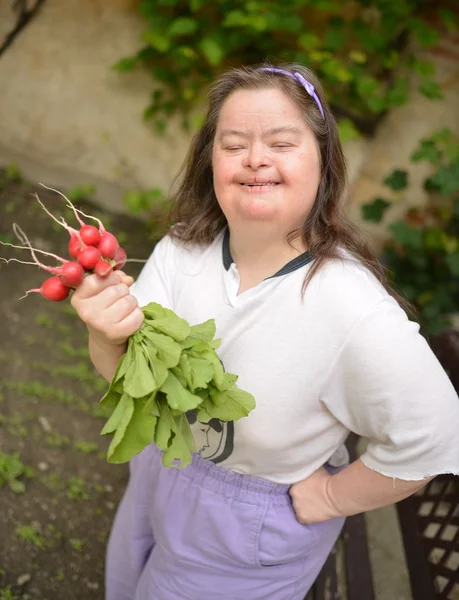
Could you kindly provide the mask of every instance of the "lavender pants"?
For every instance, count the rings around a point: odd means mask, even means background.
[[[259,478],[233,473],[195,455],[191,465],[182,470],[164,468],[161,463],[161,452],[152,445],[131,460],[129,484],[117,512],[108,545],[106,572],[106,600],[302,600],[318,575],[342,528],[343,518],[308,526],[300,524],[295,517],[287,485],[275,484]],[[332,473],[339,470],[327,467]]]

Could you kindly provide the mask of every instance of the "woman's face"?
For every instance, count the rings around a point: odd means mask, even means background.
[[[301,226],[312,207],[315,200],[320,179],[320,158],[315,136],[304,120],[297,104],[282,91],[277,89],[241,90],[232,93],[223,104],[218,121],[212,154],[213,180],[216,196],[230,226],[250,222],[271,222],[287,234]]]

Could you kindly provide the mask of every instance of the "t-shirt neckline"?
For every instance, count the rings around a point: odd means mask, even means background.
[[[297,270],[311,262],[313,259],[312,255],[307,251],[291,260],[273,275],[266,279],[270,279],[288,274]],[[229,270],[234,261],[231,255],[229,243],[229,230],[227,227],[223,235],[222,247],[222,255],[223,265],[226,271],[230,271]]]

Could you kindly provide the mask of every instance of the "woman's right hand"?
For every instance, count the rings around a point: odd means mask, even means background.
[[[87,326],[91,336],[103,343],[117,346],[125,343],[129,337],[140,328],[144,320],[144,315],[135,297],[130,294],[129,286],[133,284],[133,278],[120,271],[112,272],[107,278],[101,278],[96,275],[90,275],[84,278],[83,282],[74,292],[71,297],[71,304],[80,318]]]

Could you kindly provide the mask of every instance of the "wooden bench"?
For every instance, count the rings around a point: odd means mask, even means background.
[[[412,600],[459,600],[459,477],[444,475],[436,478],[417,494],[397,504],[396,508],[410,584]],[[375,600],[375,596],[365,520],[364,515],[357,515],[347,519],[341,536],[321,572],[313,588],[304,600]],[[455,389],[459,392],[459,332],[448,332],[430,341],[432,348],[450,377]],[[352,461],[356,459],[358,437],[352,434],[347,442]]]

